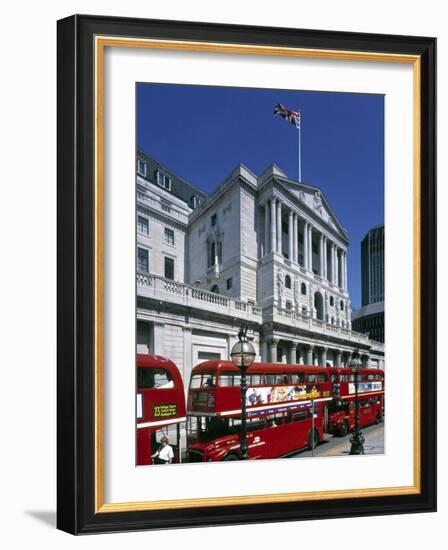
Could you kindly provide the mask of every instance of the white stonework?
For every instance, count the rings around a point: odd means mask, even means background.
[[[137,349],[141,352],[165,354],[177,364],[187,385],[192,366],[208,358],[228,358],[242,321],[249,324],[248,334],[257,349],[258,360],[335,365],[347,364],[354,350],[358,349],[366,366],[384,368],[384,345],[351,330],[351,306],[347,282],[347,258],[348,236],[319,189],[290,180],[273,164],[258,177],[241,164],[209,195],[193,187],[140,150],[137,158],[146,165],[145,175],[137,174],[137,215],[148,220],[148,232],[145,221],[137,225],[137,246],[149,251],[148,271],[137,269]]]

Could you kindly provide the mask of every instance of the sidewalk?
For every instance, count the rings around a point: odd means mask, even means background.
[[[366,455],[373,454],[384,454],[384,424],[381,425],[368,432],[363,434],[365,438],[364,449]],[[319,455],[320,456],[345,456],[349,454],[350,445],[348,437],[344,442]]]

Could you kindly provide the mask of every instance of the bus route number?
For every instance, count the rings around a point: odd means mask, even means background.
[[[177,405],[175,404],[164,404],[162,405],[158,405],[154,406],[153,411],[153,416],[156,418],[165,418],[175,416],[177,415]]]

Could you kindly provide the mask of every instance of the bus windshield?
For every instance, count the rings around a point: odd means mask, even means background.
[[[137,387],[142,389],[169,388],[173,388],[174,384],[173,379],[171,373],[166,370],[162,368],[151,368],[139,367],[137,370]]]

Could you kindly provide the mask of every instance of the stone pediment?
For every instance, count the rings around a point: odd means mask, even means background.
[[[289,192],[297,198],[299,202],[303,204],[311,210],[317,217],[321,218],[324,223],[331,227],[339,233],[346,239],[348,239],[347,233],[339,221],[326,200],[325,197],[319,189],[303,184],[284,179],[277,178],[283,187],[287,188]]]

